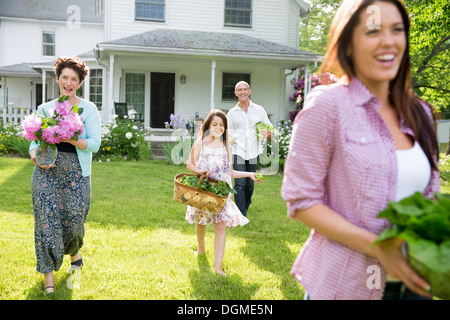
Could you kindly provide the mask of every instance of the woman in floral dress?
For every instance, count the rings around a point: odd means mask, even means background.
[[[231,178],[239,178],[248,177],[259,183],[263,182],[256,178],[256,173],[240,171],[234,171],[232,167],[232,158],[231,147],[227,142],[227,118],[225,113],[219,110],[212,110],[207,116],[203,124],[200,132],[200,136],[193,145],[187,165],[187,169],[196,174],[204,174],[212,178],[226,181],[231,187],[232,183]],[[229,194],[228,199],[222,211],[217,213],[189,206],[186,213],[186,220],[192,224],[196,223],[196,229],[198,244],[197,254],[203,254],[205,250],[205,243],[204,241],[207,224],[213,224],[215,232],[214,248],[215,252],[214,270],[222,276],[226,276],[222,269],[222,264],[224,255],[226,235],[226,227],[232,227],[246,225],[249,221],[240,211],[231,198],[231,194]]]
[[[39,144],[33,141],[30,145],[30,158],[36,165],[33,172],[31,184],[32,197],[35,221],[35,247],[37,262],[36,270],[44,275],[44,291],[46,295],[54,293],[55,288],[53,272],[60,269],[65,254],[70,255],[71,265],[76,268],[82,267],[83,262],[79,251],[82,246],[85,231],[84,224],[90,207],[91,187],[90,181],[92,153],[98,151],[101,138],[100,130],[101,126],[99,114],[97,108],[93,103],[78,97],[75,92],[82,84],[89,71],[87,65],[77,57],[69,58],[61,57],[56,60],[54,65],[55,73],[61,96],[68,96],[68,102],[73,106],[77,105],[84,110],[81,115],[84,123],[84,129],[78,140],[64,140],[56,145],[58,152],[55,164],[49,166],[36,163],[36,150]],[[57,99],[38,106],[38,115],[50,114],[55,107]]]

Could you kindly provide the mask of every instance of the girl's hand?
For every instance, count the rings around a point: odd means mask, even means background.
[[[207,177],[211,176],[210,175],[210,171],[209,173],[206,169],[205,171],[201,171],[200,173],[201,175],[205,175]]]
[[[401,248],[404,240],[397,238],[391,238],[393,239],[388,239],[380,243],[374,247],[377,257],[389,275],[400,280],[411,290],[425,297],[432,297],[429,292],[429,284],[416,273],[410,266],[407,260],[402,256]]]
[[[206,170],[202,171],[198,171],[197,174],[200,174],[200,177],[198,178],[205,179],[203,178],[208,178],[210,175],[210,173]]]
[[[250,172],[249,173],[249,177],[254,181],[258,183],[262,183],[264,181],[260,179],[259,180],[256,176],[256,173]]]

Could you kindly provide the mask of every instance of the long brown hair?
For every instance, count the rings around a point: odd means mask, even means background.
[[[319,72],[332,72],[339,76],[345,76],[349,82],[355,75],[355,71],[351,57],[347,53],[351,43],[355,26],[360,22],[360,16],[364,9],[378,1],[387,2],[396,6],[402,17],[406,38],[406,45],[405,52],[402,58],[398,72],[395,78],[390,81],[389,87],[390,93],[389,98],[390,102],[395,108],[399,114],[403,116],[407,125],[411,127],[418,141],[425,153],[432,168],[437,169],[433,156],[438,158],[439,151],[434,124],[429,118],[421,102],[422,100],[412,93],[411,84],[411,67],[409,51],[410,44],[409,37],[410,23],[408,13],[403,3],[398,0],[343,0],[343,1],[334,18],[330,27],[329,42],[328,50],[325,56],[324,62],[321,66]],[[425,103],[431,114],[435,115],[431,106]]]
[[[224,124],[224,132],[222,135],[223,144],[227,147],[227,128],[228,130],[227,122],[227,118],[226,114],[222,111],[218,109],[213,109],[208,113],[199,133],[200,134],[202,139],[204,139],[206,131],[207,132],[208,131],[212,121],[215,116],[217,116],[222,119],[222,120]]]

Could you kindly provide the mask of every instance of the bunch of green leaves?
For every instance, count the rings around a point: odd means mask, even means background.
[[[386,218],[393,226],[385,229],[379,236],[373,245],[390,238],[396,237],[405,240],[408,246],[408,259],[413,269],[420,275],[429,282],[431,288],[430,292],[436,296],[445,299],[450,299],[450,195],[441,193],[435,193],[435,200],[424,198],[420,192],[417,192],[413,195],[396,202],[389,202],[388,207],[377,216],[380,218]]]
[[[180,183],[182,183],[189,186],[196,187],[197,182],[198,180],[198,176],[194,175],[185,175],[180,179]]]
[[[199,180],[198,176],[194,175],[185,175],[180,179],[180,183],[200,189],[206,191],[216,194],[220,197],[226,196],[230,193],[238,193],[232,188],[231,188],[227,182],[219,179],[217,184],[211,182],[206,178]]]
[[[271,125],[262,123],[263,122],[258,122],[256,125],[257,135],[261,137],[263,137],[262,133],[261,135],[261,130],[273,131],[274,129],[275,128]]]

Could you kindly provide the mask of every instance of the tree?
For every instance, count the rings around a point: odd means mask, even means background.
[[[300,49],[306,50],[320,54],[325,54],[327,47],[329,26],[330,26],[333,16],[340,4],[341,0],[309,0],[308,3],[310,4],[311,8],[308,15],[301,20],[300,25],[299,45]]]
[[[440,111],[442,119],[450,119],[450,86],[448,78],[450,71],[450,2],[446,0],[407,0],[405,2],[410,14],[411,23],[410,38],[410,49],[412,68],[412,84],[414,92],[422,98],[427,101]]]
[[[410,33],[410,50],[412,69],[412,89],[420,97],[435,107],[442,119],[450,119],[450,83],[449,79],[450,67],[450,0],[404,0],[410,15],[411,26]],[[303,19],[300,24],[300,48],[306,50],[322,54],[326,53],[329,27],[336,11],[340,4],[340,0],[310,0],[311,9],[308,17]],[[449,142],[446,154],[450,154],[450,132],[449,135]]]
[[[444,119],[450,119],[450,82],[448,76],[450,72],[450,0],[404,0],[410,15],[411,24],[410,35],[410,51],[412,67],[412,86],[415,93],[436,108]],[[329,27],[341,0],[310,0],[311,9],[309,15],[300,22],[300,48],[321,54],[325,53],[327,48]]]

